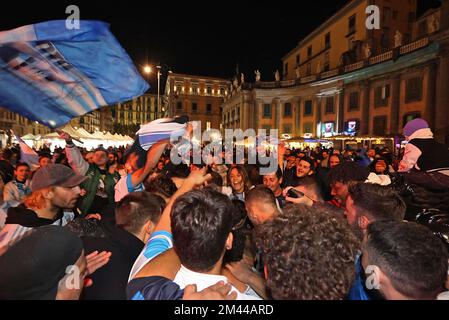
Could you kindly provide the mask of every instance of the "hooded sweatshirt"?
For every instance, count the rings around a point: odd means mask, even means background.
[[[26,206],[22,204],[17,207],[9,208],[8,210],[4,228],[0,232],[0,248],[5,246],[16,239],[22,236],[31,229],[41,227],[47,225],[56,225],[63,226],[76,217],[73,211],[64,211],[61,209],[54,219],[51,220],[39,217],[36,212],[25,207]]]

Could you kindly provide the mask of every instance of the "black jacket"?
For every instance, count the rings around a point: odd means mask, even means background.
[[[25,227],[32,228],[48,225],[54,224],[56,221],[61,219],[65,215],[62,209],[53,220],[38,217],[35,211],[30,209],[26,208],[24,204],[20,204],[19,206],[9,208],[7,212],[7,216],[5,224],[17,224]]]
[[[101,221],[97,223],[97,230],[91,230],[89,234],[81,235],[83,242],[86,255],[96,251],[108,251],[112,253],[110,260],[107,265],[99,269],[90,277],[93,281],[93,285],[84,289],[81,298],[83,300],[126,300],[126,288],[130,271],[134,263],[144,246],[142,241],[130,233],[114,225],[113,223]]]

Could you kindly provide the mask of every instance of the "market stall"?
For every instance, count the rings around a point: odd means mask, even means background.
[[[304,149],[307,147],[313,149],[317,147],[321,146],[325,148],[329,148],[333,146],[333,142],[325,139],[318,139],[299,137],[293,137],[289,139],[284,140],[287,145],[287,147],[293,149],[293,148],[298,149]]]
[[[380,148],[387,147],[393,150],[395,146],[394,139],[393,137],[383,136],[374,136],[366,135],[360,136],[339,135],[325,138],[324,139],[328,141],[331,141],[336,149],[345,150],[343,149],[349,148],[355,150],[363,148],[369,149],[374,148]]]

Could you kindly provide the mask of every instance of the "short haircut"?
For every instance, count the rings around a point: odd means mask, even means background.
[[[39,161],[44,158],[47,158],[51,160],[52,158],[51,154],[47,153],[41,153],[39,156]]]
[[[367,168],[361,167],[357,163],[349,161],[344,161],[337,166],[333,168],[329,171],[329,175],[328,178],[331,185],[337,182],[344,183],[342,184],[347,184],[350,182],[362,182],[366,180],[369,174]]]
[[[273,174],[275,174],[278,180],[280,180],[283,176],[282,170],[281,170],[279,166],[277,166],[277,170],[272,172],[270,172],[266,174],[262,175],[263,176]]]
[[[187,193],[177,199],[174,204],[171,215],[171,226],[173,237],[173,247],[183,265],[187,268],[195,272],[206,272],[212,269],[224,253],[226,240],[233,227],[233,205],[227,196],[208,188],[201,190],[195,190]]]
[[[288,206],[282,214],[263,225],[257,233],[258,243],[264,250],[264,257],[267,270],[267,286],[273,298],[279,300],[341,300],[345,298],[354,282],[355,276],[355,262],[360,246],[359,240],[355,237],[346,221],[331,208],[324,206],[307,207],[303,205]]]
[[[405,218],[406,207],[405,203],[397,192],[388,186],[383,186],[376,184],[359,182],[350,186],[348,190],[351,197],[357,210],[357,215],[359,216],[363,214],[367,216],[374,221],[388,220],[401,221]]]
[[[276,199],[274,193],[267,187],[263,185],[259,185],[248,191],[245,195],[245,201],[247,204],[252,203],[260,203],[269,205],[273,207],[277,207],[276,203]]]
[[[146,191],[152,193],[160,194],[165,197],[168,198],[172,197],[177,190],[177,188],[175,184],[170,178],[163,174],[157,174],[156,176],[148,180],[144,183]]]
[[[15,165],[14,170],[16,170],[20,167],[27,167],[29,169],[30,167],[27,163],[23,162],[19,162]]]
[[[323,201],[323,198],[321,188],[315,176],[306,176],[298,179],[295,179],[294,183],[294,187],[301,186],[303,186],[311,191],[316,196],[318,201]]]
[[[301,157],[300,161],[304,161],[309,163],[310,165],[310,169],[311,171],[315,171],[315,161],[311,158],[306,156],[302,158]]]
[[[147,192],[133,192],[124,197],[119,203],[118,201],[115,212],[116,225],[133,234],[137,234],[150,219],[153,224],[157,224],[162,214],[162,204],[158,198]]]
[[[448,262],[449,256],[447,250],[442,241],[435,236],[427,227],[411,222],[380,221],[369,224],[367,231],[367,240],[363,250],[367,253],[369,264],[377,266],[387,277],[395,289],[402,294],[413,299],[435,299],[438,294],[444,290],[444,285],[447,280],[448,272]]]

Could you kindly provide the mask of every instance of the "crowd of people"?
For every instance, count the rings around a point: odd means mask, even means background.
[[[171,159],[173,145],[167,140],[157,140],[146,152],[137,142],[128,149],[99,148],[91,152],[76,147],[68,133],[59,134],[67,141],[65,149],[35,151],[23,144],[2,150],[0,161],[0,187],[2,196],[0,214],[0,299],[163,300],[199,300],[203,299],[244,300],[309,300],[448,299],[449,224],[449,148],[435,140],[427,123],[421,119],[414,119],[405,126],[404,134],[408,142],[401,157],[395,157],[389,148],[343,150],[318,148],[290,149],[280,142],[277,150],[278,166],[269,173],[263,165],[229,160],[225,151],[207,162],[174,164]]]

